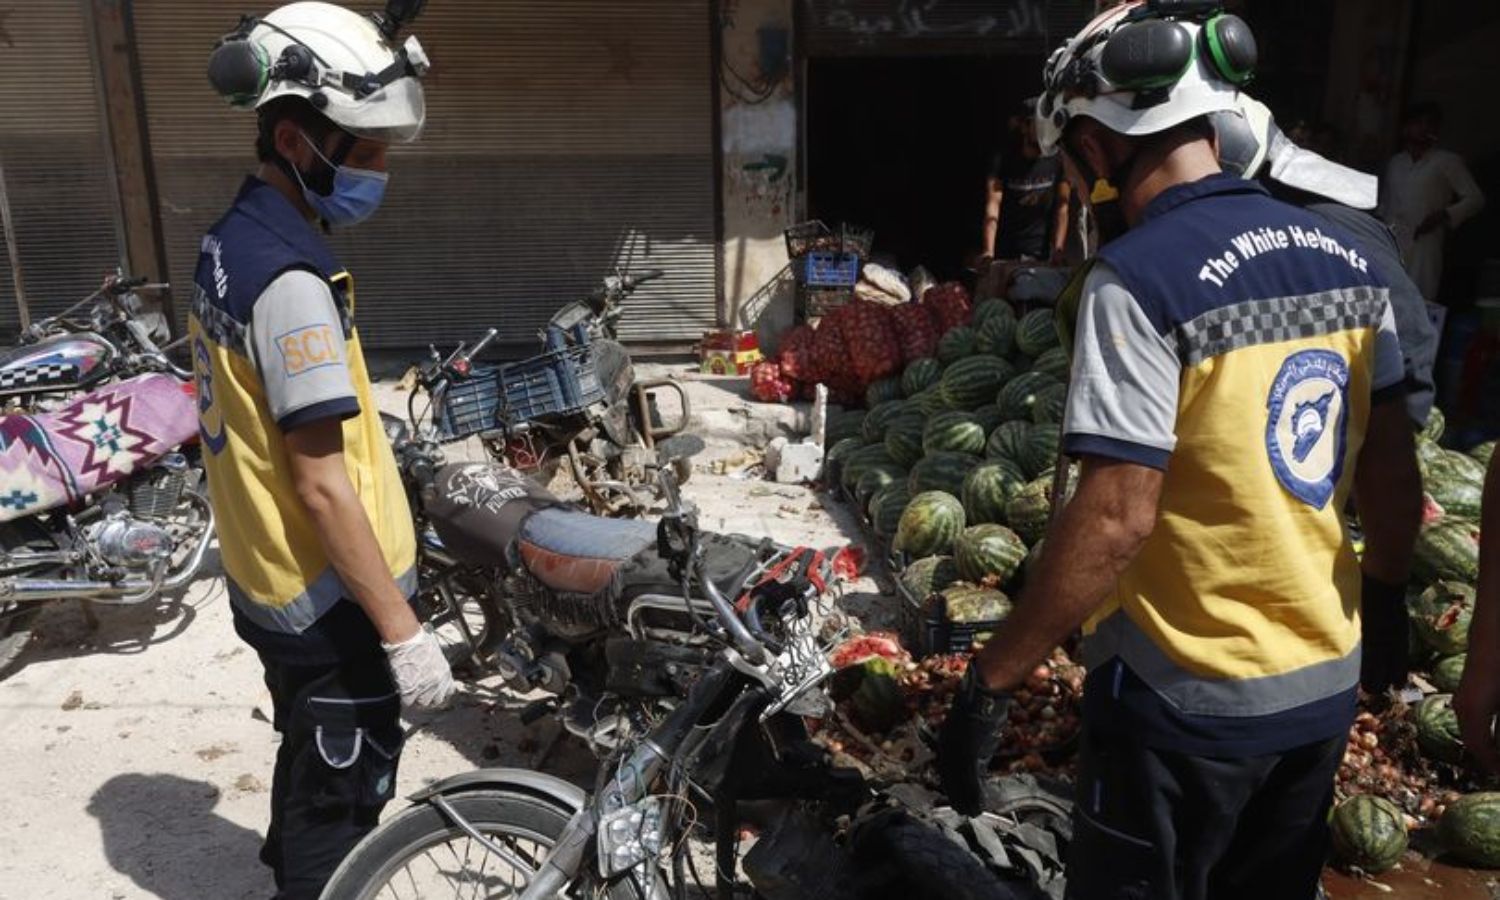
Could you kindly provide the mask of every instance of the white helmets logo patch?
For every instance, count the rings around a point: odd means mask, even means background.
[[[1266,444],[1270,462],[1277,479],[1287,491],[1306,504],[1321,509],[1328,503],[1342,474],[1347,437],[1349,367],[1341,356],[1328,350],[1305,350],[1288,357],[1273,382],[1267,402]]]

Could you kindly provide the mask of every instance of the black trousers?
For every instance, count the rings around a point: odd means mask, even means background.
[[[399,697],[382,653],[332,665],[292,665],[261,653],[266,683],[274,702],[274,727],[283,735],[276,759],[271,796],[272,818],[259,858],[273,870],[279,900],[315,900],[346,853],[377,824],[381,810],[393,795],[402,738]]]
[[[1327,814],[1332,801],[1334,777],[1347,743],[1343,736],[1264,756],[1225,759],[1193,756],[1149,748],[1135,735],[1090,733],[1086,725],[1080,761],[1074,840],[1069,848],[1067,898],[1075,900],[1314,900],[1328,847]]]

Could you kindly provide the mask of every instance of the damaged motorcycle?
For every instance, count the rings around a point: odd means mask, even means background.
[[[433,348],[423,373],[441,370],[447,377],[440,384],[427,377],[423,383],[437,410],[434,422],[438,436],[447,442],[478,434],[491,457],[546,483],[565,461],[588,506],[599,515],[639,516],[653,503],[658,442],[683,432],[692,411],[684,387],[673,378],[638,381],[630,355],[616,335],[625,300],[642,285],[663,276],[662,269],[652,269],[636,275],[611,275],[587,298],[567,304],[554,315],[543,332],[545,352],[538,357],[503,366],[474,365],[473,361],[493,337],[493,332],[475,348],[461,348],[446,360]],[[675,417],[667,420],[661,402],[665,393],[675,394]],[[687,478],[692,464],[683,457],[676,463],[677,475]]]
[[[203,473],[197,459],[197,402],[192,373],[175,363],[158,347],[129,300],[145,281],[116,278],[81,303],[28,329],[20,346],[0,355],[0,396],[6,404],[0,419],[0,675],[11,670],[29,640],[32,623],[44,602],[74,599],[89,603],[138,605],[185,586],[198,572],[213,534],[213,513],[200,487]],[[80,308],[91,304],[86,321],[71,318]]]
[[[522,713],[523,722],[555,711],[568,731],[586,740],[605,759],[593,794],[537,770],[485,769],[445,779],[415,794],[412,806],[380,825],[347,856],[325,889],[323,900],[467,896],[684,898],[690,870],[700,883],[689,839],[711,836],[715,894],[728,900],[748,885],[766,900],[849,900],[877,897],[1013,900],[1046,896],[1004,850],[1027,816],[1066,822],[1066,804],[1022,798],[998,816],[950,823],[918,789],[879,790],[854,769],[838,768],[810,735],[808,722],[829,714],[830,650],[844,635],[831,624],[832,600],[859,567],[857,554],[780,546],[769,540],[702,532],[695,509],[681,499],[671,464],[657,467],[667,508],[659,523],[600,518],[569,509],[527,479],[492,463],[448,464],[434,445],[398,422],[389,422],[419,511],[425,575],[463,630],[469,628],[461,607],[476,609],[481,629],[467,633],[479,660],[499,670],[515,690],[550,692]],[[751,850],[739,856],[745,832],[757,835]],[[478,591],[477,603],[458,603],[459,594]]]

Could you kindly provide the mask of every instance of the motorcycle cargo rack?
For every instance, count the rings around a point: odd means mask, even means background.
[[[605,392],[596,372],[593,347],[587,343],[551,351],[521,362],[500,366],[475,366],[468,377],[451,383],[442,401],[436,420],[439,437],[444,440],[458,440],[484,432],[509,429],[538,419],[574,414],[602,400]]]

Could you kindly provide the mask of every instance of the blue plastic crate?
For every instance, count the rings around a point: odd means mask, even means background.
[[[561,349],[506,366],[475,366],[467,377],[451,382],[436,414],[437,435],[443,440],[456,440],[484,432],[510,428],[538,419],[574,414],[603,399],[604,391],[594,365],[594,348],[586,344]]]
[[[541,418],[568,415],[582,410],[604,399],[604,390],[596,371],[594,347],[588,343],[549,352],[527,360],[502,367],[500,378],[502,396],[499,417],[504,424],[515,425]]]
[[[450,381],[448,388],[438,403],[435,414],[435,427],[441,440],[456,440],[501,427],[498,417],[501,399],[500,380],[500,366],[474,366],[466,377]]]
[[[861,262],[860,257],[852,253],[841,253],[816,251],[809,253],[795,261],[794,268],[798,283],[805,287],[816,288],[847,288],[855,286],[858,282]]]

